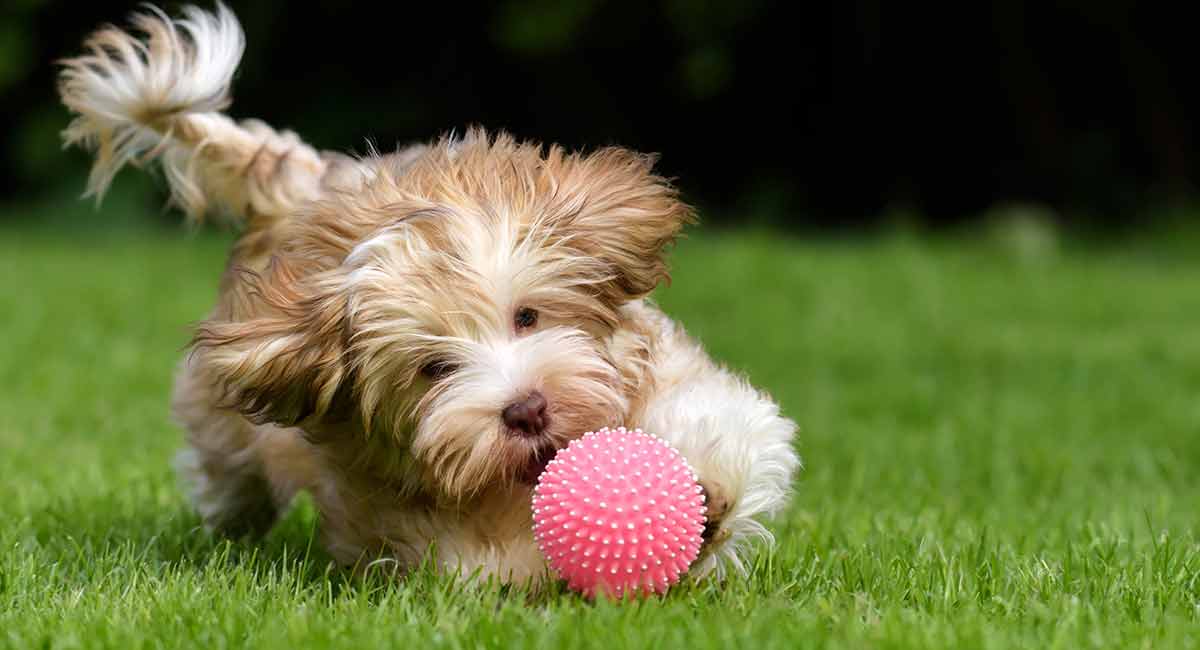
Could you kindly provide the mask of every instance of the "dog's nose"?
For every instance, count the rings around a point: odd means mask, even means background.
[[[533,391],[524,399],[513,403],[504,408],[502,412],[502,418],[505,424],[515,433],[531,437],[539,435],[544,431],[548,423],[548,418],[546,413],[547,401],[539,391]]]

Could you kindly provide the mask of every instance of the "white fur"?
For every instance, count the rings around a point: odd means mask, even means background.
[[[771,545],[774,537],[757,519],[774,515],[786,502],[792,475],[800,463],[790,447],[796,425],[781,416],[773,403],[742,381],[722,370],[716,370],[711,375],[686,382],[653,400],[646,412],[643,428],[657,432],[680,450],[706,482],[710,499],[727,498],[729,508],[715,536],[712,551],[693,571],[702,574],[715,570],[720,577],[728,567],[743,574],[747,568],[742,559],[750,553],[748,545],[755,537]]]
[[[59,86],[65,103],[77,116],[64,133],[65,143],[101,148],[88,182],[88,194],[101,197],[121,166],[164,152],[168,177],[178,192],[187,194],[186,156],[169,143],[174,120],[183,115],[219,112],[229,104],[229,86],[245,46],[244,35],[233,13],[219,3],[215,15],[190,6],[184,9],[186,18],[170,21],[156,8],[150,7],[151,15],[136,16],[133,22],[149,37],[145,42],[113,31],[103,31],[89,44],[91,52],[64,70]]]
[[[85,194],[101,199],[117,172],[127,164],[139,165],[158,160],[168,181],[174,202],[197,219],[216,203],[233,213],[245,214],[248,208],[268,217],[281,217],[291,212],[299,203],[317,196],[326,171],[335,170],[328,180],[332,184],[353,187],[361,181],[361,167],[344,157],[337,157],[335,166],[289,131],[278,132],[256,119],[238,123],[219,112],[230,103],[230,84],[244,50],[244,34],[234,14],[219,2],[215,14],[185,6],[183,19],[172,20],[153,7],[133,16],[131,33],[112,27],[99,30],[85,44],[87,54],[64,61],[58,88],[64,103],[76,116],[63,134],[65,144],[82,146],[97,151]]]
[[[774,515],[788,500],[792,477],[801,463],[792,446],[796,425],[780,415],[778,407],[768,396],[749,385],[744,379],[713,363],[700,347],[666,316],[646,305],[630,305],[629,310],[658,323],[661,346],[652,370],[658,389],[648,401],[638,426],[665,439],[680,451],[698,473],[707,491],[711,506],[723,510],[720,528],[714,534],[708,550],[693,572],[701,574],[715,571],[720,578],[728,568],[743,574],[748,568],[743,560],[751,553],[750,542],[757,538],[770,545],[774,538],[758,519]]]

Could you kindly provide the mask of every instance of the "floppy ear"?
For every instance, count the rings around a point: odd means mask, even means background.
[[[271,422],[290,427],[341,414],[346,395],[348,368],[345,355],[348,325],[346,304],[331,278],[318,275],[299,280],[295,268],[277,257],[263,273],[246,272],[248,290],[235,297],[228,318],[214,318],[200,324],[193,339],[193,357],[205,372],[224,391],[226,405],[236,409],[257,423]],[[238,311],[256,313],[253,317],[237,318]]]
[[[616,304],[648,295],[662,280],[670,280],[664,251],[684,225],[695,221],[692,208],[678,199],[678,193],[668,180],[654,173],[655,157],[611,146],[584,157],[562,161],[569,170],[556,190],[558,201],[551,224],[556,235],[563,236],[568,245],[607,264],[614,277],[599,286],[605,295]],[[554,166],[557,162],[553,151],[547,164]]]

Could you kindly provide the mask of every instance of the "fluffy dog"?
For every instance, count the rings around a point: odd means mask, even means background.
[[[554,452],[585,431],[607,425],[638,425],[669,440],[695,467],[707,497],[706,544],[694,573],[742,569],[748,539],[771,536],[756,519],[784,505],[798,460],[791,444],[795,427],[768,397],[714,362],[646,297],[668,275],[663,251],[693,215],[668,182],[653,172],[653,158],[616,147],[578,154],[477,130],[384,155],[356,158],[315,150],[290,132],[225,116],[231,79],[244,49],[244,36],[233,13],[219,5],[213,14],[191,7],[176,21],[153,9],[133,17],[131,31],[105,27],[86,40],[84,55],[63,62],[59,92],[74,116],[64,140],[96,151],[88,192],[99,197],[122,165],[159,162],[178,205],[195,217],[214,210],[235,216],[242,231],[220,283],[219,301],[197,332],[178,373],[172,408],[188,436],[178,464],[205,524],[225,534],[262,533],[300,489],[313,494],[328,550],[340,562],[360,565],[378,560],[410,568],[434,548],[445,569],[536,582],[547,574],[531,533],[530,485]]]

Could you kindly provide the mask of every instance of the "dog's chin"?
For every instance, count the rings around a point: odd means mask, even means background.
[[[519,483],[531,486],[535,485],[538,479],[558,451],[556,446],[548,442],[535,448],[526,462],[518,471],[517,477]]]

